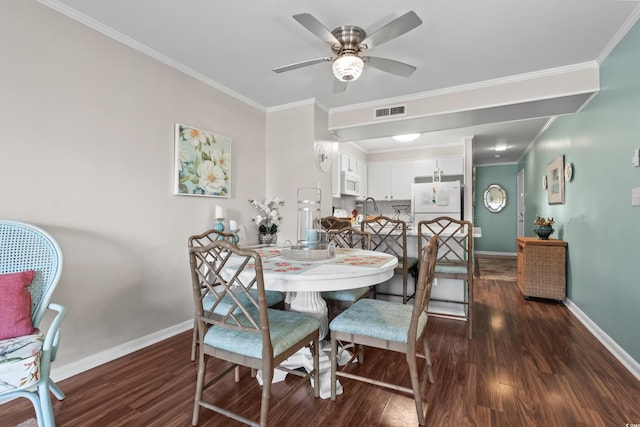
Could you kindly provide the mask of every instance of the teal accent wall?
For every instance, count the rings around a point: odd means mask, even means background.
[[[536,214],[554,217],[556,232],[554,236],[568,242],[568,298],[630,355],[636,362],[640,362],[640,335],[637,328],[640,323],[640,207],[631,207],[631,192],[633,187],[640,187],[640,167],[631,167],[632,150],[640,147],[640,25],[636,24],[600,66],[600,91],[579,114],[557,118],[517,166],[525,171],[525,224],[532,224]],[[565,204],[549,205],[540,183],[548,162],[559,155],[574,165],[574,178],[565,185]],[[526,235],[533,235],[530,227],[525,227]]]
[[[518,164],[509,165],[483,166],[476,166],[475,187],[474,225],[482,228],[482,237],[474,239],[474,251],[507,253],[516,254],[517,217],[516,178],[518,170]],[[505,189],[507,196],[507,204],[501,212],[493,213],[485,208],[483,198],[484,192],[490,184],[499,184]]]

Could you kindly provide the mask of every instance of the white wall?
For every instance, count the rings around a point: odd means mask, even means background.
[[[214,205],[223,205],[229,217],[251,229],[251,217],[256,213],[246,200],[266,196],[266,112],[247,105],[33,1],[3,0],[0,4],[0,56],[4,59],[0,72],[0,192],[0,217],[34,223],[52,233],[62,246],[66,263],[54,300],[68,307],[57,365],[67,364],[193,318],[186,244],[188,236],[211,228]],[[174,162],[174,125],[177,121],[225,135],[232,139],[232,176],[230,200],[173,195]]]
[[[317,165],[315,148],[317,143],[328,142],[331,136],[327,129],[328,118],[326,113],[311,101],[303,104],[268,112],[267,133],[267,192],[270,197],[277,196],[285,199],[285,205],[281,211],[283,219],[278,236],[279,243],[289,240],[294,243],[297,241],[297,194],[300,187],[320,188],[322,195],[322,216],[330,215],[332,206],[331,201],[331,173],[321,171]]]

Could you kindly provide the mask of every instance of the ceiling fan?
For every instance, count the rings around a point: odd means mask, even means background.
[[[408,77],[415,71],[415,67],[405,63],[385,58],[366,56],[364,54],[366,50],[384,43],[402,35],[420,25],[422,21],[415,12],[410,11],[386,24],[369,35],[361,28],[356,26],[342,26],[330,31],[319,21],[309,13],[298,14],[293,16],[295,20],[313,34],[330,45],[334,56],[312,59],[283,66],[273,69],[276,74],[324,62],[331,62],[333,71],[336,78],[334,85],[334,92],[341,92],[345,90],[348,82],[358,79],[362,72],[365,63],[372,67],[400,76]]]

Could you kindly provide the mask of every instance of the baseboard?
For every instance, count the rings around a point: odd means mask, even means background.
[[[575,304],[571,300],[567,298],[564,302],[565,305],[574,316],[600,341],[615,358],[619,361],[640,381],[640,364],[636,361],[592,320]]]
[[[498,256],[512,257],[516,257],[518,253],[514,252],[504,252],[484,251],[474,251],[474,255]]]
[[[56,382],[60,381],[96,367],[166,339],[193,328],[193,320],[189,320],[184,322],[139,338],[98,353],[75,362],[65,365],[52,367],[51,378]]]

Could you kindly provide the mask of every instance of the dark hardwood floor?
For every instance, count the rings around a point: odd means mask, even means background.
[[[524,301],[515,283],[478,278],[475,283],[475,331],[473,340],[467,340],[465,322],[432,317],[428,326],[435,381],[424,390],[424,405],[429,426],[623,426],[627,423],[640,423],[640,384],[561,304],[541,301]],[[67,396],[63,402],[54,401],[57,426],[191,426],[196,370],[196,363],[190,361],[191,332],[187,332],[59,383]],[[270,426],[401,426],[418,425],[413,400],[403,394],[343,379],[344,393],[334,402],[313,398],[311,387],[302,387],[281,407],[269,415]],[[220,403],[242,408],[246,415],[258,419],[260,388],[244,369],[239,384],[229,380],[221,391]],[[352,367],[373,372],[381,378],[392,378],[410,384],[403,356],[366,348],[365,365]],[[34,416],[31,406],[24,398],[0,406],[0,427],[11,427]],[[238,426],[236,422],[203,409],[200,418],[200,426]],[[209,372],[219,371],[226,365],[212,360],[209,364]],[[274,385],[274,396],[282,395],[286,382]]]

